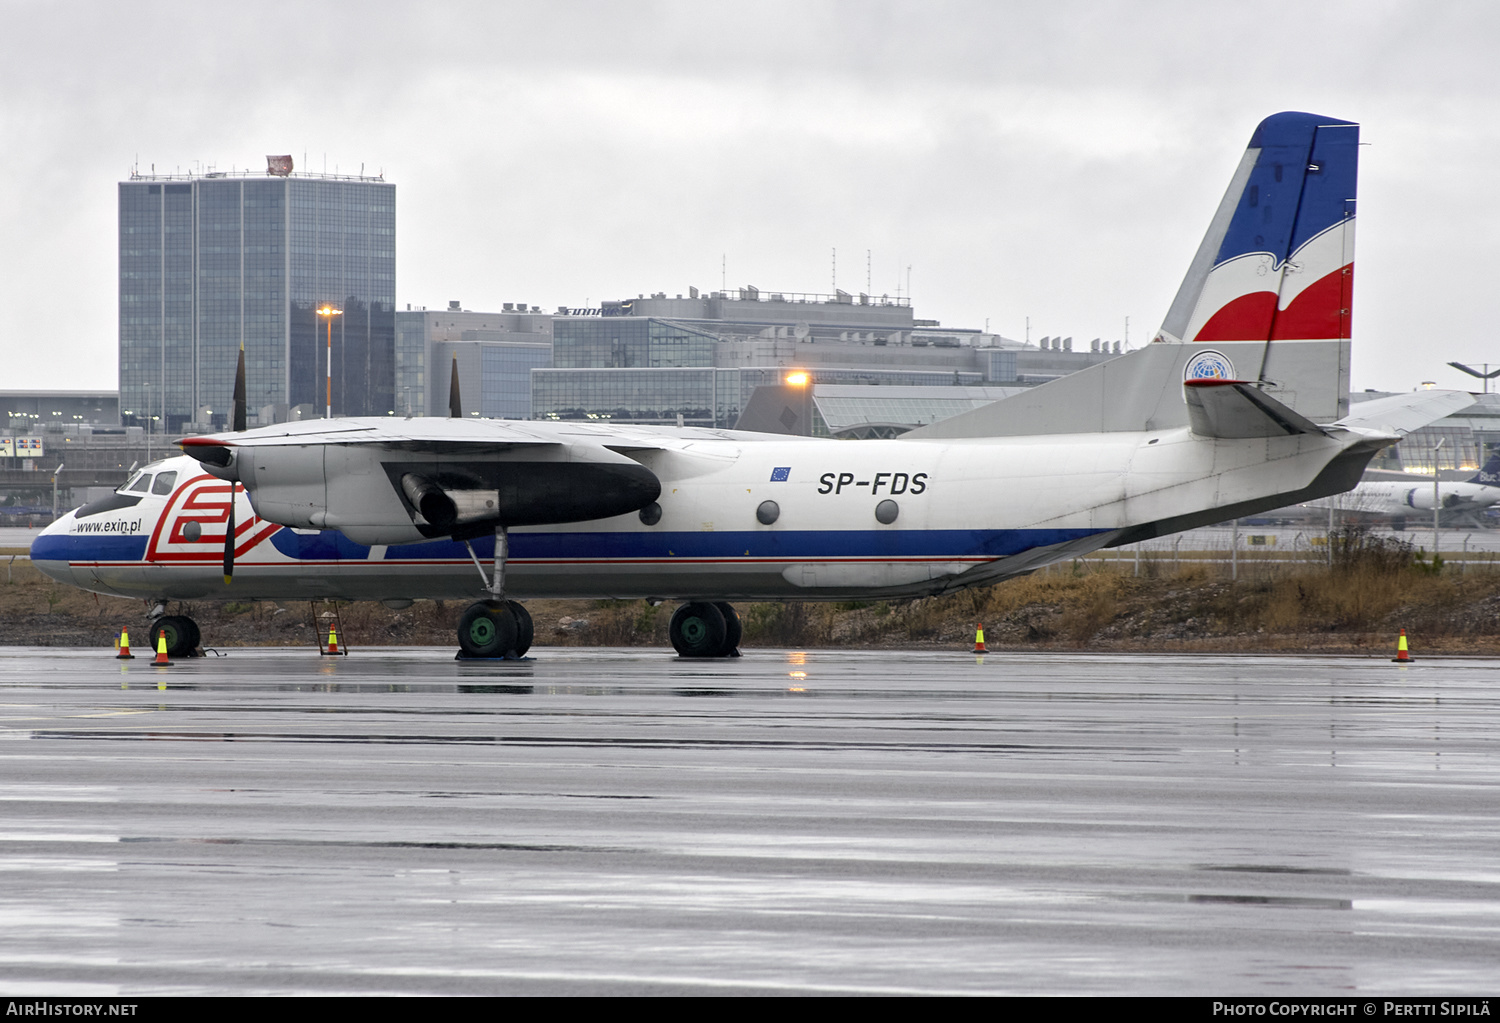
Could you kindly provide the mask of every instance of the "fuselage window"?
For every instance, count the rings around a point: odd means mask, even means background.
[[[153,475],[151,474],[143,473],[127,488],[131,492],[138,492],[145,493],[149,492]]]
[[[157,476],[151,492],[157,495],[167,495],[171,493],[174,486],[177,473],[175,470],[161,473]]]

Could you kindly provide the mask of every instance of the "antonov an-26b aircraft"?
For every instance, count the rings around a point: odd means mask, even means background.
[[[185,438],[182,456],[148,465],[112,495],[66,514],[34,541],[31,558],[49,576],[96,592],[145,598],[180,654],[198,643],[192,620],[165,614],[170,600],[328,598],[405,604],[416,598],[474,599],[457,625],[461,657],[522,656],[533,639],[530,617],[515,597],[657,598],[684,601],[671,620],[671,641],[684,658],[734,655],[741,632],[731,600],[907,598],[985,585],[1093,551],[1335,494],[1354,487],[1371,455],[1407,432],[1472,403],[1465,393],[1427,391],[1362,404],[1349,415],[1348,390],[1358,125],[1333,118],[1287,111],[1258,125],[1157,336],[1143,349],[895,439],[849,442],[708,429],[563,422],[356,418],[298,422],[244,430],[243,355],[232,432]]]

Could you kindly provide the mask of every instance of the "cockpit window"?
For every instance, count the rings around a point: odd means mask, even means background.
[[[153,475],[148,473],[141,473],[136,479],[127,489],[131,492],[140,492],[144,493],[149,492]]]
[[[158,474],[151,491],[155,495],[167,495],[171,493],[175,483],[177,471],[169,471]]]

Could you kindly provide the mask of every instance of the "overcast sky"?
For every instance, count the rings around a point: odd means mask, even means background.
[[[835,248],[839,288],[865,291],[867,250],[875,294],[911,289],[917,316],[1009,335],[1097,337],[1145,342],[1159,324],[1255,124],[1268,113],[1297,108],[1363,124],[1354,332],[1354,388],[1409,389],[1424,380],[1469,387],[1447,360],[1500,363],[1494,328],[1500,138],[1500,5],[1490,2],[1217,3],[1213,2],[628,3],[80,3],[0,0],[0,195],[0,387],[113,388],[117,383],[117,183],[132,170],[263,168],[265,154],[292,152],[300,169],[379,172],[397,185],[397,302],[494,310],[507,300],[552,307],[721,284],[770,290],[828,292]]]

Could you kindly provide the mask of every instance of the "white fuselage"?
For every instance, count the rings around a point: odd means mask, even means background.
[[[659,520],[649,525],[635,512],[592,521],[510,529],[505,591],[515,597],[623,597],[769,599],[929,594],[994,581],[1108,545],[1132,527],[1308,488],[1333,459],[1362,440],[1358,431],[1239,440],[1205,439],[1180,428],[1165,431],[952,440],[833,441],[706,430],[525,423],[531,436],[605,439],[653,472],[661,484]],[[483,535],[472,544],[396,535],[412,528],[412,515],[391,519],[392,485],[379,469],[380,451],[373,446],[340,452],[341,479],[369,487],[365,525],[348,508],[317,507],[332,498],[314,482],[301,495],[310,522],[341,515],[348,531],[284,526],[258,518],[255,501],[237,486],[234,582],[226,587],[221,569],[231,487],[185,456],[146,468],[179,473],[170,494],[141,494],[138,504],[92,514],[81,508],[52,524],[33,545],[33,559],[48,575],[93,591],[151,599],[459,599],[484,595],[484,580],[473,559],[488,563],[494,539]],[[349,535],[380,536],[392,529],[393,542],[357,543]],[[773,521],[762,523],[756,513],[768,500],[777,506]]]

